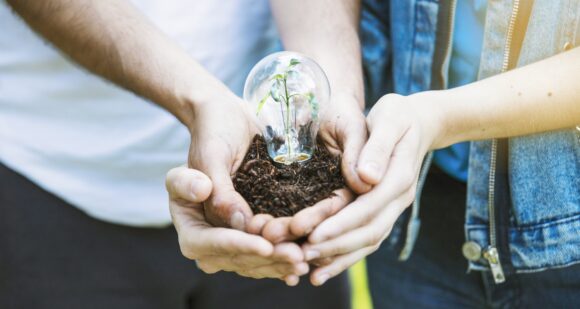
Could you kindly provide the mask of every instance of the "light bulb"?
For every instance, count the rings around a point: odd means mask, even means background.
[[[244,89],[244,98],[254,112],[266,142],[269,156],[276,162],[287,164],[305,161],[311,158],[316,146],[316,138],[319,127],[319,118],[330,99],[330,87],[327,77],[319,65],[313,60],[301,54],[294,52],[278,52],[265,57],[255,65],[247,77]]]

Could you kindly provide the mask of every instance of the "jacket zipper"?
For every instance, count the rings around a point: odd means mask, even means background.
[[[505,282],[505,276],[499,257],[499,253],[497,249],[497,241],[495,215],[495,195],[494,197],[497,154],[497,147],[498,143],[497,139],[493,139],[491,147],[491,155],[489,181],[489,194],[488,199],[490,232],[489,230],[490,246],[483,252],[483,257],[488,261],[495,284]],[[514,0],[511,17],[509,22],[501,73],[505,73],[508,70],[510,62],[510,53],[515,24],[519,9],[519,0]]]

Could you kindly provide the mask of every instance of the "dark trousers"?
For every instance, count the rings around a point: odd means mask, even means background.
[[[534,273],[513,275],[508,277],[505,283],[496,286],[489,272],[474,271],[467,274],[467,262],[460,251],[465,238],[463,225],[465,213],[466,189],[465,184],[456,181],[437,168],[432,168],[424,188],[420,216],[422,225],[419,237],[413,253],[408,261],[400,263],[397,259],[399,252],[385,246],[381,248],[367,259],[371,292],[375,309],[390,308],[580,308],[580,265]]]
[[[322,287],[316,288],[307,283],[307,277],[303,277],[300,286],[293,288],[286,287],[283,282],[269,279],[254,280],[223,272],[213,275],[206,275],[197,269],[194,262],[182,257],[178,248],[176,232],[173,228],[136,228],[111,224],[95,220],[58,198],[46,192],[23,177],[0,164],[0,309],[23,308],[31,309],[42,308],[58,309],[75,308],[122,309],[226,308],[350,308],[350,299],[348,282],[345,275],[329,282]]]

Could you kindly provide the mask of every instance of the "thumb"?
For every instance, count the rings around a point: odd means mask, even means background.
[[[247,226],[253,215],[249,206],[245,200],[235,189],[228,170],[225,165],[217,163],[212,163],[207,172],[213,183],[213,192],[208,202],[204,204],[205,215],[208,222],[216,226],[222,226],[231,227],[238,230],[245,231]],[[215,162],[220,162],[216,160]]]
[[[367,137],[366,125],[356,126],[349,128],[344,132],[343,151],[343,157],[341,161],[341,168],[349,189],[350,188],[355,192],[361,194],[367,192],[371,189],[371,184],[363,181],[357,172],[356,168],[358,159]]]
[[[381,180],[385,173],[393,150],[401,136],[396,128],[387,128],[383,126],[378,126],[372,129],[372,125],[369,123],[370,136],[367,142],[361,151],[357,164],[357,171],[360,178],[367,183],[374,185],[378,184]]]
[[[200,203],[207,200],[212,190],[212,184],[209,178],[200,171],[182,166],[171,169],[166,176],[166,188],[171,199],[182,199],[196,203]]]

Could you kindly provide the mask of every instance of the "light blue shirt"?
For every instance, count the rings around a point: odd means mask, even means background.
[[[460,86],[476,81],[479,68],[480,59],[483,40],[483,35],[487,2],[486,0],[458,0],[455,15],[455,21],[452,50],[448,75],[448,87],[452,88]],[[451,176],[458,180],[465,182],[467,181],[467,177],[469,150],[469,142],[465,142],[449,146],[449,147],[434,152],[434,163],[440,168]]]

